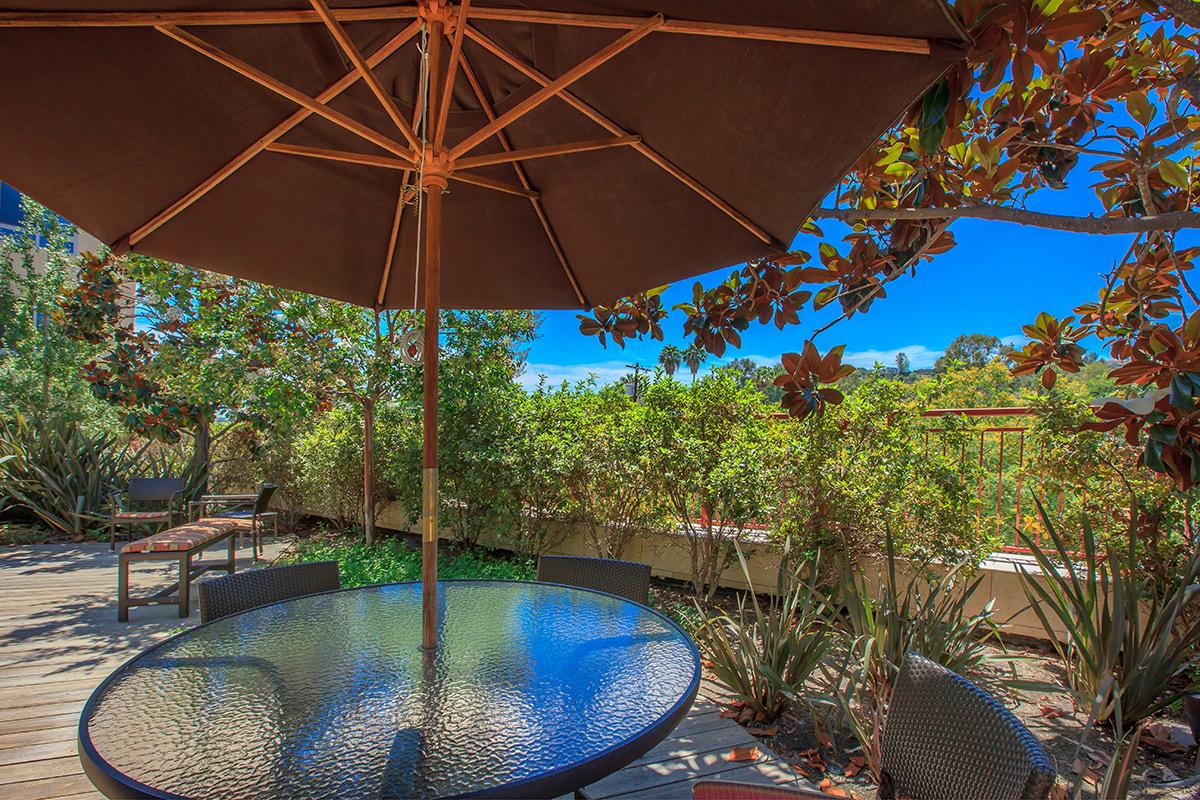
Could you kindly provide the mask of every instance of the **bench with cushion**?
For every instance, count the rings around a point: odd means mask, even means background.
[[[171,528],[123,546],[119,556],[118,591],[118,621],[128,621],[129,607],[147,605],[176,604],[181,618],[189,617],[191,581],[205,570],[223,569],[230,574],[235,573],[235,557],[236,535],[248,529],[248,522],[238,520],[206,518]],[[174,560],[179,563],[179,579],[177,583],[149,597],[130,598],[129,574],[130,564],[139,561],[159,561]],[[192,557],[222,542],[227,544],[227,558],[221,561],[205,562],[193,562]]]

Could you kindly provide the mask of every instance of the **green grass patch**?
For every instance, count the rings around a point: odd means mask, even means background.
[[[282,563],[291,563],[334,560],[339,562],[342,585],[346,587],[419,580],[421,576],[421,553],[400,540],[386,539],[371,546],[358,542],[344,542],[321,540],[300,542],[294,552],[284,559]],[[512,560],[484,552],[467,551],[453,554],[439,554],[438,573],[440,579],[532,580],[536,576],[533,563]]]

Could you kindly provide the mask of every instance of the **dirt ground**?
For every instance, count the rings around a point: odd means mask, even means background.
[[[1115,747],[1108,730],[1094,730],[1086,747],[1081,750],[1079,744],[1087,719],[1087,710],[1076,709],[1066,691],[1028,691],[1001,688],[994,680],[980,680],[1031,730],[1054,760],[1060,780],[1068,788],[1075,782],[1078,762],[1088,768],[1084,796],[1092,796],[1093,781],[1102,776]],[[819,743],[809,714],[801,710],[785,716],[774,735],[758,737],[764,744],[794,765],[815,784],[828,777],[833,785],[862,800],[876,800],[876,788],[865,770],[857,773],[853,762],[858,742],[846,734],[833,734],[833,749]],[[1190,777],[1196,766],[1197,751],[1194,746],[1169,747],[1165,750],[1143,742],[1138,757],[1129,797],[1146,798],[1200,798],[1198,787],[1168,789],[1157,785]],[[1018,680],[1061,685],[1065,677],[1060,666],[1048,651],[1031,642],[1009,644],[1009,652],[1021,657],[1013,662]],[[1170,731],[1177,740],[1191,742],[1191,733],[1180,711],[1174,708],[1157,718],[1155,732],[1165,735]],[[1000,669],[993,677],[1002,678]]]
[[[978,681],[996,696],[1031,730],[1054,760],[1060,783],[1070,789],[1075,783],[1079,767],[1087,766],[1084,797],[1094,796],[1093,782],[1102,777],[1116,746],[1109,730],[1096,726],[1083,749],[1079,746],[1087,720],[1087,709],[1077,709],[1065,689],[1065,675],[1054,653],[1045,643],[1021,637],[1005,637],[1016,679],[1025,684],[1036,683],[1049,687],[1035,692],[1003,686],[1003,679],[1014,677],[1006,668],[997,667]],[[857,771],[853,762],[858,742],[847,732],[824,731],[821,738],[832,739],[833,748],[819,743],[809,710],[793,709],[779,721],[778,732],[761,736],[762,724],[747,723],[748,730],[815,784],[828,777],[833,785],[862,800],[877,800],[876,788],[866,770]],[[1129,796],[1135,798],[1200,800],[1200,782],[1191,787],[1163,788],[1160,784],[1184,780],[1196,773],[1198,754],[1189,728],[1178,703],[1152,721],[1156,733],[1187,744],[1164,749],[1143,742],[1138,755]],[[699,621],[688,587],[655,579],[651,593],[651,604],[687,625]],[[721,590],[712,604],[730,612],[737,608],[737,593]],[[1005,655],[999,647],[993,647],[995,656]]]

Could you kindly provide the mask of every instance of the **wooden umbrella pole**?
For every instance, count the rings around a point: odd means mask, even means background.
[[[422,574],[423,646],[428,652],[438,647],[438,582],[437,571],[439,506],[438,497],[438,372],[439,350],[440,269],[443,193],[448,185],[443,159],[433,154],[430,145],[420,156],[424,162],[423,179],[425,222],[424,306],[425,312],[423,363],[423,409]],[[429,84],[426,131],[430,130],[428,110],[438,109],[441,93],[441,73],[443,21],[440,15],[431,14],[429,21]]]

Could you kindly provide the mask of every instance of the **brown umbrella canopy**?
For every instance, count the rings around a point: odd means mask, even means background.
[[[455,68],[443,138],[455,160],[442,217],[441,304],[446,307],[551,308],[586,306],[785,248],[805,216],[860,153],[963,53],[964,34],[940,0],[623,0],[558,2],[483,0],[470,4],[456,57],[452,18],[442,60]],[[124,0],[103,14],[87,0],[0,0],[0,74],[5,75],[0,114],[0,177],[111,244],[213,270],[371,306],[398,307],[413,304],[417,219],[411,207],[396,215],[403,184],[415,184],[411,130],[419,80],[417,3],[330,2],[332,21],[322,18],[323,4],[277,0],[224,2]],[[500,135],[477,136],[493,119],[508,116]],[[488,164],[507,150],[539,158]],[[356,68],[355,57],[366,60],[381,92]],[[562,75],[562,92],[542,89]]]

